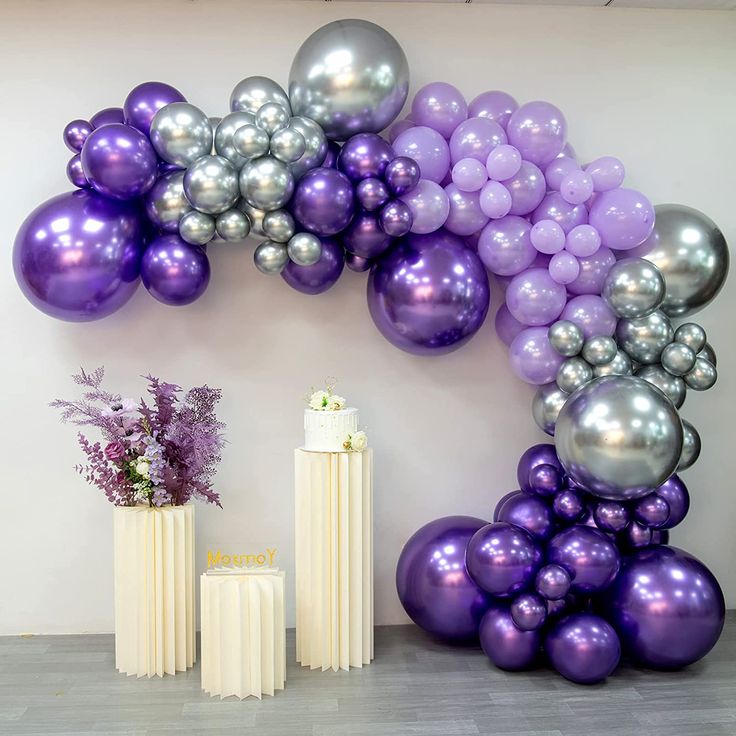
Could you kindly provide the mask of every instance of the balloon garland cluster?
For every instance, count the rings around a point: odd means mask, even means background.
[[[530,447],[518,464],[518,488],[500,501],[491,523],[472,517],[448,517],[426,524],[407,542],[397,565],[397,584],[400,600],[415,623],[449,642],[479,638],[488,657],[501,668],[523,669],[546,657],[562,675],[582,684],[602,680],[617,666],[622,648],[645,666],[682,667],[705,655],[720,635],[725,607],[717,581],[702,563],[667,543],[668,530],[684,519],[690,493],[677,474],[696,461],[701,445],[697,430],[678,416],[688,389],[707,390],[716,381],[716,357],[701,326],[671,323],[702,308],[718,294],[729,268],[728,250],[721,231],[703,213],[678,205],[653,206],[643,194],[625,186],[623,163],[610,155],[581,166],[568,140],[563,112],[546,101],[521,104],[500,90],[482,93],[469,103],[453,85],[433,82],[416,92],[407,118],[394,122],[409,96],[408,63],[394,37],[370,22],[349,20],[328,24],[308,38],[294,57],[287,91],[266,77],[247,77],[234,88],[226,117],[211,119],[170,85],[150,81],[131,90],[123,105],[68,124],[63,138],[73,153],[66,172],[78,191],[60,195],[39,206],[22,225],[14,245],[14,271],[24,293],[37,308],[57,318],[81,322],[107,316],[127,303],[140,281],[157,300],[178,307],[201,297],[210,279],[208,249],[256,235],[255,266],[305,294],[321,294],[336,283],[345,267],[367,273],[368,309],[379,331],[394,345],[418,355],[439,355],[461,348],[482,326],[490,305],[489,271],[506,293],[494,322],[518,377],[538,387],[531,407],[535,421],[556,443]],[[377,134],[391,124],[387,141]]]

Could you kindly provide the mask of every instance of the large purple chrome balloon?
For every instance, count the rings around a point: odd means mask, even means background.
[[[368,280],[367,293],[369,310],[378,329],[392,344],[408,352],[420,355],[437,355],[451,352],[466,343],[480,328],[488,312],[490,292],[486,271],[477,255],[465,246],[460,238],[443,230],[426,235],[411,235],[398,243],[379,259]]]
[[[38,206],[22,223],[15,240],[13,262],[15,274],[22,291],[32,304],[46,314],[67,321],[91,321],[110,315],[126,303],[137,288],[143,244],[143,228],[138,209],[128,203],[108,199],[91,190],[85,189],[59,195]]]
[[[429,633],[442,639],[455,642],[473,641],[477,638],[479,622],[491,603],[491,598],[472,581],[465,568],[465,553],[468,542],[474,533],[488,522],[481,519],[467,516],[449,516],[432,521],[419,529],[404,545],[397,564],[396,582],[399,598],[406,612],[416,624]]]
[[[144,286],[158,301],[171,306],[181,306],[189,304],[199,298],[207,287],[210,277],[209,261],[203,248],[186,242],[176,234],[162,235],[150,244],[143,257],[141,273]]]
[[[695,557],[678,548],[662,545],[648,547],[633,554],[625,560],[618,578],[605,596],[606,614],[620,636],[625,652],[640,664],[657,669],[674,669],[686,666],[704,657],[716,643],[723,628],[725,612],[724,597],[718,582],[708,568]]]
[[[506,670],[515,671],[527,669],[533,666],[538,659],[541,651],[542,636],[540,630],[523,631],[516,626],[512,618],[509,606],[496,602],[486,613],[480,623],[479,632],[481,646],[485,654],[496,667]]]
[[[348,139],[342,147],[337,158],[337,168],[351,180],[349,181],[356,183],[364,179],[382,177],[390,161],[395,157],[390,144],[380,136],[374,133],[360,133]]]
[[[299,265],[290,260],[282,272],[282,277],[287,284],[301,293],[313,295],[325,292],[337,282],[343,270],[345,260],[343,247],[334,240],[321,238],[322,252],[319,260],[314,264],[307,266]]]
[[[147,136],[154,116],[163,107],[174,102],[186,102],[185,98],[176,88],[164,83],[151,81],[137,85],[128,95],[124,103],[123,111],[126,123],[139,130]]]
[[[319,236],[330,236],[338,233],[346,227],[352,218],[355,204],[353,187],[347,176],[335,169],[320,167],[307,172],[297,183],[290,205],[293,215],[303,228]]]

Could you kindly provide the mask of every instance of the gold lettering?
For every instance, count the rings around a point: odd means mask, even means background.
[[[208,567],[212,567],[220,564],[221,559],[222,555],[220,550],[218,550],[216,556],[213,556],[212,551],[208,551]]]
[[[262,567],[265,563],[265,555],[261,554],[259,554],[256,559],[257,559],[257,564]]]
[[[275,548],[271,550],[271,549],[266,548],[266,551],[269,556],[269,566],[273,566],[273,561],[276,553],[276,549]]]

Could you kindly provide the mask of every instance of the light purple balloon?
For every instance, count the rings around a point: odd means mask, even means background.
[[[569,292],[576,295],[587,294],[600,294],[606,277],[610,269],[616,261],[615,254],[608,248],[601,246],[595,253],[587,257],[578,257],[580,272],[579,276],[567,286]]]
[[[495,328],[498,335],[501,340],[508,348],[518,334],[524,330],[527,326],[518,321],[510,312],[504,302],[498,309],[495,316]],[[493,520],[498,520],[497,517]]]
[[[598,251],[601,245],[601,240],[598,232],[593,226],[586,224],[575,226],[567,234],[565,244],[565,249],[574,256],[581,257],[587,257],[592,255]]]
[[[512,315],[522,323],[532,326],[548,325],[559,316],[566,304],[566,289],[552,279],[547,269],[538,268],[527,270],[515,276],[509,285],[506,292],[506,303]]]
[[[482,229],[478,244],[478,254],[484,264],[492,273],[502,276],[514,276],[530,266],[534,262],[537,252],[531,242],[530,236],[531,226],[527,220],[517,216],[510,215],[490,222]]]
[[[411,112],[412,120],[419,126],[427,126],[439,132],[444,138],[449,139],[456,127],[469,116],[467,104],[462,94],[457,88],[450,84],[442,82],[433,82],[422,87],[415,95],[412,103]]]
[[[634,248],[644,242],[652,232],[655,222],[654,208],[644,195],[633,189],[620,188],[599,193],[590,209],[589,221],[599,232],[603,244],[614,250],[628,250]]]
[[[579,276],[580,270],[580,265],[577,258],[572,254],[566,251],[562,251],[554,254],[550,260],[549,267],[548,266],[550,275],[555,282],[565,285],[571,283]]]
[[[148,136],[153,118],[162,107],[174,102],[186,102],[185,98],[177,89],[167,84],[153,81],[140,84],[133,88],[126,98],[123,107],[125,118],[125,122]]]
[[[479,231],[485,226],[489,218],[483,212],[480,205],[478,192],[463,192],[452,182],[445,189],[449,202],[449,212],[444,225],[447,230],[457,235],[466,236]]]
[[[529,327],[519,333],[510,345],[509,356],[512,368],[519,378],[528,383],[538,385],[549,383],[555,380],[559,367],[565,359],[551,345],[548,338],[548,327]]]
[[[390,128],[388,132],[388,141],[393,144],[396,139],[400,134],[416,125],[414,122],[408,119],[403,119],[394,123]]]
[[[615,314],[600,296],[589,294],[585,294],[572,298],[561,312],[560,319],[570,321],[579,326],[582,330],[586,340],[596,336],[612,336],[616,330],[617,319]]]
[[[410,232],[413,221],[412,213],[408,205],[404,202],[400,200],[394,200],[387,203],[381,210],[379,216],[379,224],[382,230],[387,234],[393,237],[402,237]]]
[[[550,162],[561,152],[566,141],[567,127],[564,116],[560,110],[550,103],[543,101],[535,101],[524,104],[513,113],[507,125],[507,133],[511,144],[518,148],[524,159],[538,165],[544,165]]]
[[[468,108],[468,113],[469,117],[487,117],[496,122],[505,129],[509,120],[518,107],[518,103],[512,96],[505,92],[496,90],[482,92],[472,100]]]
[[[587,201],[593,193],[593,179],[589,174],[579,169],[575,169],[563,176],[560,185],[560,192],[563,198],[569,203],[574,205],[581,204]]]
[[[450,165],[450,153],[448,143],[435,129],[422,125],[418,125],[403,132],[393,141],[393,147],[397,156],[405,156],[413,159],[419,164],[422,179],[441,183],[448,173]]]
[[[578,163],[573,159],[569,157],[560,155],[548,164],[544,170],[547,185],[549,189],[559,191],[563,180],[571,172],[580,170]]]
[[[573,205],[565,201],[559,192],[549,192],[541,201],[539,205],[532,214],[532,222],[535,223],[543,219],[551,219],[558,223],[566,234],[575,226],[588,223],[588,212],[584,204]]]
[[[501,144],[491,151],[486,158],[486,167],[489,178],[500,182],[514,177],[519,171],[521,167],[522,161],[521,155],[516,147],[506,144]]]
[[[454,166],[452,170],[452,181],[461,191],[470,192],[478,192],[488,180],[488,175],[485,167],[479,160],[472,158],[465,158],[458,161]]]
[[[502,182],[511,194],[512,204],[510,215],[525,215],[536,209],[545,198],[546,184],[542,171],[534,164],[528,161],[523,160],[519,172],[513,177]]]
[[[497,181],[489,181],[481,188],[480,199],[480,206],[482,211],[490,218],[496,219],[502,218],[508,214],[511,208],[512,204],[511,194],[501,182]]]
[[[461,122],[452,134],[449,143],[452,164],[464,158],[474,158],[484,164],[492,150],[498,146],[507,143],[507,137],[505,132],[499,124],[485,117],[474,117]]]
[[[536,250],[542,253],[552,255],[560,252],[565,247],[565,234],[560,225],[553,220],[541,220],[534,224],[531,230],[531,240]]]
[[[625,169],[623,163],[617,158],[610,156],[605,156],[594,160],[585,167],[585,171],[592,177],[595,192],[603,192],[615,189],[622,184],[625,176]]]
[[[438,230],[446,222],[450,209],[450,204],[448,196],[444,189],[434,181],[421,179],[415,188],[400,198],[408,206],[413,218],[411,232],[419,234],[426,234]]]

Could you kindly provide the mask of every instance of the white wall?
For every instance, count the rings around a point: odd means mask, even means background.
[[[340,389],[358,408],[376,451],[375,557],[377,622],[386,624],[406,621],[394,589],[394,565],[403,542],[418,526],[442,514],[467,513],[488,517],[497,499],[514,486],[516,457],[529,445],[545,439],[530,416],[531,388],[514,379],[490,318],[475,339],[460,351],[442,358],[417,358],[396,350],[376,332],[366,309],[363,277],[347,272],[334,290],[314,299],[291,291],[280,279],[261,276],[252,265],[252,245],[210,247],[213,275],[208,292],[193,307],[168,309],[141,290],[123,310],[102,322],[78,325],[53,321],[27,305],[13,281],[9,258],[14,234],[28,212],[47,197],[69,188],[63,172],[68,155],[60,138],[65,121],[121,102],[132,85],[151,78],[171,82],[211,115],[225,114],[231,89],[244,75],[265,74],[285,83],[293,53],[312,30],[336,17],[363,17],[382,24],[400,40],[410,61],[413,90],[436,78],[457,84],[471,98],[483,89],[504,88],[522,100],[545,97],[559,105],[568,117],[571,139],[583,160],[605,154],[619,155],[627,164],[630,182],[657,202],[676,201],[704,210],[735,240],[733,82],[736,65],[736,13],[386,3],[248,2],[241,0],[127,0],[123,2],[4,0],[0,12],[0,93],[3,136],[0,193],[5,254],[0,309],[2,329],[0,455],[3,500],[0,517],[0,633],[110,631],[113,625],[111,509],[101,493],[85,485],[72,469],[79,456],[72,427],[60,426],[47,401],[74,393],[68,375],[80,367],[107,366],[110,385],[127,395],[141,395],[139,375],[149,372],[186,386],[206,382],[223,388],[230,443],[218,481],[225,509],[198,507],[197,560],[200,571],[211,548],[245,553],[275,546],[293,585],[292,448],[301,441],[301,398],[310,386],[337,375]],[[718,352],[720,379],[714,391],[689,397],[683,414],[701,429],[705,449],[697,466],[685,474],[694,500],[690,516],[673,534],[674,542],[701,557],[721,579],[730,605],[736,604],[733,463],[736,352],[733,325],[736,294],[733,277],[715,304],[700,316]]]

